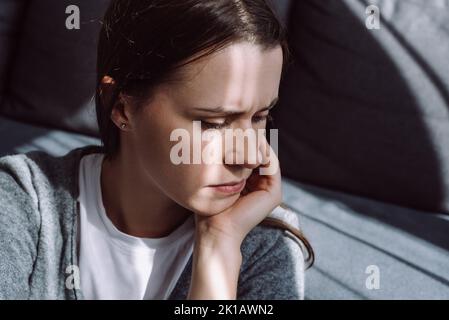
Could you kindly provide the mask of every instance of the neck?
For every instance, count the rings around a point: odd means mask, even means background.
[[[101,184],[103,203],[107,214],[109,218],[120,231],[136,237],[153,238],[158,238],[167,236],[184,222],[191,215],[191,211],[184,208],[169,198],[146,176],[136,160],[125,156],[119,153],[114,159],[104,159],[101,172]]]

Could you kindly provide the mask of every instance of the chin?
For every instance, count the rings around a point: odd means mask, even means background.
[[[237,200],[241,194],[236,194],[231,196],[225,197],[204,196],[198,198],[191,203],[192,211],[202,216],[212,216],[217,214],[227,209],[233,205]]]

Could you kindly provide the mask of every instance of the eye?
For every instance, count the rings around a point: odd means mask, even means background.
[[[269,114],[261,116],[257,116],[253,117],[253,122],[257,123],[262,122],[266,120],[271,121],[269,122],[273,121],[273,117]]]
[[[206,130],[207,129],[216,129],[218,130],[223,128],[229,125],[229,123],[226,119],[224,122],[216,123],[212,122],[202,121],[201,122],[202,129]]]

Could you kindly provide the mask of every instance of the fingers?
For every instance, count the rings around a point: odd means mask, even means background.
[[[266,139],[265,137],[264,140],[261,144],[259,150],[260,153],[262,157],[261,162],[262,163],[259,169],[260,176],[261,175],[272,176],[278,174],[276,173],[280,173],[280,167],[278,158],[276,154]]]

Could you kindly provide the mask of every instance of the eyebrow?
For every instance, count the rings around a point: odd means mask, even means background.
[[[221,106],[213,108],[195,108],[194,110],[206,112],[211,113],[217,113],[225,115],[239,115],[244,113],[246,112],[238,111],[225,111],[225,109]],[[256,112],[261,112],[269,110],[273,108],[277,103],[280,97],[276,97],[268,106]]]

